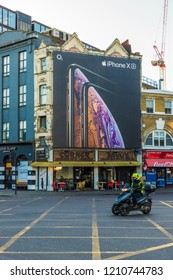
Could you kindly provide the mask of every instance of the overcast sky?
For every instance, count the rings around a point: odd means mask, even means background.
[[[159,81],[159,67],[155,67],[151,65],[151,60],[156,59],[156,54],[152,46],[156,44],[160,52],[161,46],[163,19],[163,8],[164,0],[79,0],[50,0],[46,1],[40,0],[0,0],[0,4],[14,11],[18,10],[32,16],[32,20],[36,20],[49,26],[71,33],[76,32],[78,36],[82,41],[104,50],[117,38],[119,39],[121,43],[127,39],[129,39],[133,52],[140,52],[143,57],[142,68],[142,75],[150,78]],[[168,0],[168,12],[166,34],[166,44],[165,53],[167,85],[167,90],[173,90],[173,18],[173,0]]]

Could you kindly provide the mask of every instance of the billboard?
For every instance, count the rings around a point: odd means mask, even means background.
[[[118,58],[113,57],[64,52],[54,51],[54,73],[53,132],[53,141],[54,147],[65,148],[63,147],[82,148],[127,149],[136,149],[141,147],[141,120],[140,99],[141,95],[140,88],[140,79],[141,63],[140,59]]]

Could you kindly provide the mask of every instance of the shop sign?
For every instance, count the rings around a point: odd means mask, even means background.
[[[20,165],[18,167],[18,182],[26,182],[28,179],[28,161],[20,161]]]
[[[6,168],[12,168],[12,166],[11,161],[9,164],[7,161],[6,166]]]
[[[36,153],[36,161],[47,161],[47,159],[45,153],[45,149],[41,149],[43,150],[37,150]]]
[[[168,161],[159,163],[159,162],[156,161],[154,164],[154,167],[173,167],[173,162]]]
[[[145,157],[143,158],[158,159],[156,158],[160,159],[163,158],[161,159],[165,158],[164,159],[166,158],[173,159],[173,152],[165,151],[148,151],[144,152],[143,156]]]
[[[0,151],[4,152],[8,152],[15,151],[17,148],[13,146],[1,146],[0,149]]]
[[[98,154],[98,160],[101,161],[136,161],[136,156],[133,151],[127,150],[123,151],[99,151]]]
[[[95,155],[94,150],[83,150],[79,149],[81,150],[55,150],[54,153],[54,161],[86,161],[95,161]]]
[[[173,167],[173,160],[172,162],[170,158],[170,160],[168,159],[146,159],[145,162],[148,167]]]

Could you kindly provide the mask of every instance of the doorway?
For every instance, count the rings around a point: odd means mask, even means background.
[[[5,188],[11,189],[12,187],[12,166],[11,159],[10,155],[7,155],[5,156],[3,162],[4,160],[5,174],[5,180],[4,184]]]
[[[80,181],[81,182],[85,181],[85,189],[89,189],[93,190],[94,188],[94,168],[90,167],[75,167],[74,170],[74,181],[75,189],[77,189],[77,185]]]

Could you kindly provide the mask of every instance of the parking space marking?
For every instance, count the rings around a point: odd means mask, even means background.
[[[2,254],[9,254],[14,255],[12,254],[19,255],[23,255],[27,254],[25,255],[31,254],[36,255],[40,254],[41,255],[47,254],[52,255],[56,254],[59,255],[85,255],[87,254],[89,255],[93,252],[87,251],[53,251],[49,252],[45,251],[24,251],[26,252],[22,251],[6,251]],[[129,252],[119,251],[105,251],[104,253],[104,251],[101,253],[108,254],[112,254],[112,253],[116,254],[119,253],[117,254],[123,253],[127,253]]]
[[[145,253],[154,251],[159,250],[170,247],[173,247],[173,242],[166,244],[164,244],[157,246],[152,247],[143,249],[142,250],[132,251],[133,252],[123,254],[109,258],[106,258],[106,260],[110,260],[110,259],[114,260],[127,259],[125,258],[129,257]],[[151,223],[153,225],[161,232],[166,236],[172,241],[173,241],[173,235],[170,233],[164,228],[156,222],[148,217],[145,217],[147,221]]]
[[[108,258],[105,259],[107,260],[116,260],[125,259],[129,257],[135,256],[141,254],[151,252],[158,250],[165,249],[163,248],[173,247],[173,242],[170,243],[161,245],[153,247],[147,248],[140,250],[134,251],[127,253],[123,254]]]
[[[162,203],[162,204],[167,206],[171,208],[173,208],[173,205],[171,205],[168,203],[166,203],[162,201],[159,202]]]
[[[2,253],[9,247],[17,240],[29,230],[36,224],[46,216],[55,208],[67,199],[69,197],[65,197],[53,206],[51,207],[42,214],[36,219],[32,221],[29,225],[24,228],[19,232],[15,235],[7,242],[2,246],[0,248],[0,254]]]
[[[98,230],[97,219],[96,208],[95,199],[92,199],[92,208],[93,212],[92,217],[92,259],[95,260],[99,260],[101,259],[100,250],[99,237]]]
[[[0,212],[0,214],[4,214],[2,213],[10,211],[14,208],[7,208],[9,209],[5,209]]]
[[[12,216],[13,214],[0,213],[0,216]]]
[[[170,233],[164,228],[154,221],[148,217],[145,218],[152,224],[160,231],[171,240],[173,241],[173,235]]]
[[[26,219],[28,226],[25,227],[26,224],[20,227],[19,232],[13,236],[8,236],[0,237],[0,239],[4,238],[8,238],[10,240],[0,248],[0,254],[11,255],[27,255],[31,254],[36,255],[42,255],[46,254],[53,255],[87,255],[87,254],[91,256],[93,260],[101,260],[104,253],[104,260],[119,260],[134,256],[168,248],[173,247],[173,234],[170,234],[167,230],[173,227],[165,228],[163,227],[153,220],[145,216],[145,219],[136,220],[135,218],[131,219],[126,218],[122,220],[119,220],[119,225],[116,226],[115,224],[112,226],[103,224],[103,226],[99,226],[100,218],[100,214],[97,208],[97,201],[94,197],[90,202],[92,205],[92,213],[90,210],[90,214],[84,214],[85,218],[90,218],[90,222],[92,222],[92,225],[73,225],[68,221],[71,221],[71,215],[74,217],[75,216],[75,222],[80,222],[84,220],[81,218],[81,214],[75,214],[67,213],[64,218],[64,214],[56,213],[52,210],[64,200],[70,197],[66,197],[51,207],[46,211],[41,214],[36,220]],[[74,239],[74,241],[78,238],[82,240],[90,239],[90,246],[88,252],[87,249],[81,252],[77,251],[58,251],[57,248],[52,251],[29,251],[8,251],[8,249],[13,243],[19,239],[25,239],[26,244],[29,239],[45,239],[55,239],[65,239]],[[102,247],[102,239],[112,239],[112,242],[121,242],[125,241],[125,239],[131,239],[135,240],[139,239],[146,239],[163,240],[159,243],[165,243],[157,246],[158,241],[153,247],[149,247],[139,250],[133,251],[117,250],[116,249],[111,251],[107,250],[101,251]],[[159,237],[139,236],[105,236],[109,234],[99,236],[100,232],[99,233],[100,229],[107,229],[111,228],[122,229],[133,229],[137,227],[133,225],[133,221],[139,223],[142,221],[147,223],[147,229],[156,229],[160,231],[164,236]],[[68,229],[89,228],[93,231],[87,236],[86,232],[84,236],[77,232],[78,236],[75,233],[75,236],[54,236],[52,231],[50,236],[34,236],[36,235],[28,236],[24,234],[34,226],[34,228],[61,228]],[[159,201],[160,205],[159,206],[167,210],[168,210],[168,207],[173,208],[172,201],[165,201],[167,202]],[[52,226],[52,223],[47,225],[38,224],[43,218],[45,223],[45,221],[55,221],[54,216],[56,216],[56,225]],[[5,212],[0,215],[11,215],[6,213],[14,208],[21,206],[18,205],[8,209],[2,211]],[[136,228],[142,229],[146,229],[145,223],[141,224]],[[59,221],[63,221],[68,222],[68,225],[60,225]],[[126,221],[130,222],[130,224],[128,222],[125,227],[124,224],[120,227],[121,223]],[[30,202],[25,202],[20,205],[29,203]],[[14,219],[13,221],[18,221],[18,219]],[[14,225],[14,229],[15,228],[19,227]],[[173,210],[169,209],[169,213]],[[20,222],[24,219],[19,219]],[[13,219],[10,218],[9,221]],[[159,224],[161,221],[159,219]],[[129,228],[127,225],[129,224]]]
[[[42,199],[40,198],[35,198],[26,202],[24,202],[15,206],[12,208],[5,209],[0,212],[1,215],[2,213],[10,211],[23,205],[25,205],[39,199]]]

